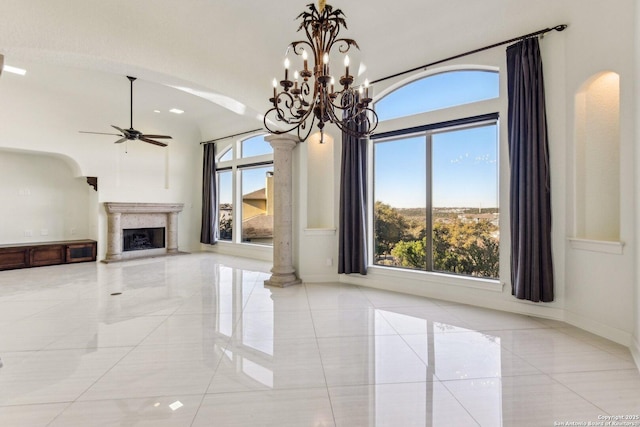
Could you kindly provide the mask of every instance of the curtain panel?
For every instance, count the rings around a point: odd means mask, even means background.
[[[359,273],[363,275],[367,274],[367,160],[367,138],[358,138],[342,131],[342,145],[339,214],[339,237],[338,274],[344,274]],[[362,130],[357,120],[351,120],[347,124],[352,130]],[[345,119],[349,112],[345,111]]]
[[[366,223],[367,214],[366,203],[367,188],[366,184],[367,172],[366,166],[367,152],[367,139],[353,137],[343,133],[342,142],[342,152],[339,215],[339,247],[338,274],[344,274],[359,273],[363,275],[367,274],[367,256]]]
[[[510,174],[510,196],[511,268],[512,293],[516,298],[539,302],[551,302],[554,298],[554,283],[551,240],[551,222],[550,181],[548,141],[542,62],[537,38],[529,38],[507,47],[508,103],[508,127]]]
[[[200,242],[206,244],[215,244],[218,239],[218,211],[217,190],[216,175],[215,152],[215,144],[204,144],[203,161],[202,207],[202,221]]]

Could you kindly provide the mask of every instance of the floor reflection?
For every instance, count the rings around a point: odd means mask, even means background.
[[[345,419],[368,425],[389,425],[392,421],[409,416],[412,424],[424,426],[439,425],[451,416],[451,410],[460,409],[461,421],[473,421],[446,386],[446,381],[475,379],[480,384],[499,384],[502,371],[500,337],[466,328],[461,320],[452,324],[431,319],[435,310],[400,307],[380,309],[368,303],[342,310],[324,309],[309,312],[290,305],[292,290],[262,287],[254,272],[234,270],[219,266],[211,303],[217,305],[216,333],[231,338],[208,390],[213,393],[328,386],[330,393],[353,404],[346,408],[350,415]],[[502,402],[500,387],[484,387],[484,413],[493,413],[491,425],[500,425]],[[350,293],[348,289],[339,287],[342,292]]]
[[[101,425],[96,419],[107,425],[208,426],[213,419],[221,425],[371,426],[522,426],[553,425],[554,421],[596,422],[598,415],[629,412],[640,406],[640,376],[627,349],[565,324],[457,304],[335,283],[309,284],[282,289],[265,287],[269,266],[263,263],[210,254],[191,255],[113,264],[85,264],[0,273],[0,355],[5,365],[0,370],[0,425],[19,425],[28,418],[31,425],[72,426]]]

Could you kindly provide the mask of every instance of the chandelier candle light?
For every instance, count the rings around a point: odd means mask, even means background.
[[[378,123],[378,118],[375,112],[369,105],[372,100],[369,96],[368,80],[357,88],[353,86],[354,79],[349,70],[350,61],[347,53],[352,46],[359,48],[354,39],[338,38],[341,27],[347,28],[344,15],[340,9],[333,10],[331,6],[320,0],[318,10],[313,3],[307,6],[309,10],[301,13],[297,18],[302,20],[298,31],[304,29],[307,40],[292,42],[288,49],[302,58],[302,70],[293,72],[293,81],[289,79],[290,59],[286,57],[284,63],[284,79],[279,82],[273,78],[273,97],[269,100],[272,106],[264,116],[264,125],[272,134],[283,134],[296,130],[300,141],[306,140],[316,122],[321,135],[320,141],[322,144],[325,124],[329,122],[337,125],[340,130],[354,137],[366,137],[374,131]],[[335,79],[330,72],[330,58],[332,51],[344,55],[345,74],[339,79],[339,90],[335,91]],[[277,129],[272,129],[273,123],[284,123]],[[310,53],[314,69],[309,69]],[[280,84],[281,91],[277,92]]]

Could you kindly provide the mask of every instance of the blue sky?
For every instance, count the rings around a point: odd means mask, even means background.
[[[401,87],[390,93],[375,103],[376,112],[380,120],[384,120],[426,112],[483,100],[499,97],[499,73],[491,71],[465,70],[448,72],[431,75]]]
[[[432,152],[433,166],[432,170],[433,190],[433,207],[497,207],[497,129],[495,125],[480,127],[434,134],[432,140]],[[426,150],[427,146],[425,136],[416,136],[408,138],[375,144],[375,199],[396,207],[406,208],[426,206]]]
[[[497,127],[493,125],[454,131],[435,133],[432,140],[432,170],[433,190],[432,199],[434,207],[497,207],[498,154]],[[376,111],[382,120],[498,97],[498,74],[493,72],[475,71],[458,71],[433,75],[398,89],[376,103]],[[426,206],[427,147],[424,136],[413,136],[405,139],[375,143],[375,199],[396,207],[406,208]]]
[[[273,166],[268,167],[248,168],[242,170],[243,194],[247,194],[265,187],[266,171],[273,171]],[[243,157],[252,157],[270,153],[272,150],[270,144],[264,140],[264,135],[259,135],[243,141],[242,146]],[[232,180],[231,171],[219,174],[220,203],[232,203],[232,193],[231,186]],[[223,157],[231,159],[229,150]]]

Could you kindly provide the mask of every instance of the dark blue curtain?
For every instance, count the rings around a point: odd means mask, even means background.
[[[212,143],[208,144],[204,144],[203,161],[202,209],[202,216],[201,235],[200,242],[206,244],[215,244],[218,239],[218,209],[216,176],[215,153],[215,144]]]
[[[542,62],[537,38],[529,38],[507,47],[508,101],[508,127],[510,174],[511,278],[512,284],[512,293],[516,298],[539,302],[551,302],[554,298],[554,283],[551,240],[551,214],[549,158]]]
[[[342,135],[342,147],[339,216],[339,241],[338,274],[344,274],[359,273],[363,275],[367,274],[367,240],[366,236],[367,222],[367,138],[356,138],[343,130]],[[352,120],[346,124],[353,130],[361,130],[361,124],[356,120]],[[343,99],[343,103],[352,101]],[[357,94],[355,99],[354,106],[357,102]],[[346,116],[353,112],[346,112]]]

